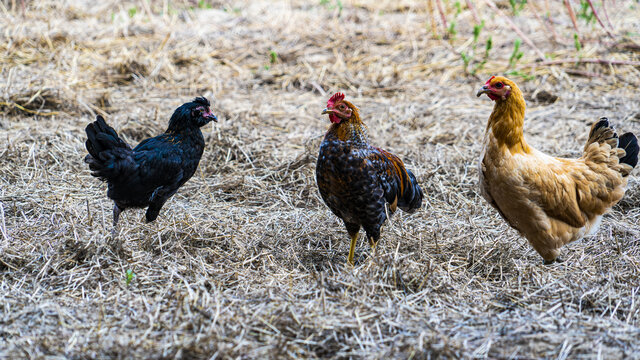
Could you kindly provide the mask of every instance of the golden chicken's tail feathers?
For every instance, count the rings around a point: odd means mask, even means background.
[[[636,136],[631,133],[626,133],[619,137],[611,125],[606,117],[602,117],[600,120],[593,124],[590,131],[589,138],[584,149],[584,157],[596,163],[607,163],[608,167],[617,171],[624,177],[628,176],[638,162],[639,145]],[[610,148],[601,148],[602,144],[608,144]]]
[[[638,140],[633,133],[628,132],[620,136],[618,143],[618,147],[625,150],[625,155],[620,158],[619,162],[630,165],[633,169],[637,165],[640,147],[639,148]]]
[[[585,153],[590,144],[597,143],[607,143],[613,148],[617,147],[618,141],[618,136],[606,117],[602,117],[597,122],[592,125],[587,142],[585,145],[584,149]]]

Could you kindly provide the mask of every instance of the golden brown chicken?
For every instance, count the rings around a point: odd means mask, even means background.
[[[592,126],[582,157],[575,159],[555,158],[542,153],[528,145],[523,136],[525,105],[522,93],[514,82],[504,77],[492,77],[477,93],[477,97],[486,93],[495,103],[486,128],[483,152],[480,159],[480,185],[481,193],[509,224],[523,235],[543,258],[546,265],[558,260],[559,250],[563,245],[595,233],[603,215],[624,196],[629,174],[638,161],[638,140],[631,132],[618,137],[606,118],[602,118]]]

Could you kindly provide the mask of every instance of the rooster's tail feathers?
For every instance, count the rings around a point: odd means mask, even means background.
[[[419,185],[415,176],[411,171],[407,169],[408,180],[403,192],[398,202],[398,207],[407,212],[411,213],[415,211],[420,208],[422,203],[423,197],[423,192]]]

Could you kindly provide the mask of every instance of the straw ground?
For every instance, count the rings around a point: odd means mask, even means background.
[[[606,216],[597,235],[564,248],[565,263],[544,267],[539,257],[478,194],[476,163],[491,102],[473,93],[490,75],[510,72],[528,97],[526,133],[531,144],[552,155],[579,156],[591,122],[607,115],[621,130],[640,133],[638,10],[637,2],[611,1],[598,12],[612,37],[575,2],[577,33],[563,2],[535,2],[513,10],[507,1],[227,1],[41,2],[1,1],[0,234],[0,358],[274,358],[305,357],[330,358],[473,358],[640,358],[640,171],[633,171],[626,197]],[[314,179],[315,156],[329,120],[319,115],[331,93],[342,90],[360,108],[374,142],[402,156],[427,193],[423,209],[410,216],[399,212],[386,226],[374,257],[363,240],[357,248],[355,269],[345,266],[349,236],[319,198]],[[142,211],[125,212],[117,238],[110,237],[111,204],[105,195],[105,185],[91,176],[84,162],[84,126],[100,113],[132,144],[163,131],[174,108],[198,95],[208,96],[221,122],[203,129],[208,144],[196,175],[167,203],[156,223],[144,224]],[[524,42],[515,52],[516,27],[539,49]],[[473,28],[484,20],[485,24],[474,41]],[[484,56],[490,35],[493,47]],[[548,58],[536,62],[539,50]]]

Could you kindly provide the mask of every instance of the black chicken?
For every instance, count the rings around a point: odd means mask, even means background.
[[[156,137],[146,139],[133,149],[121,139],[113,128],[106,124],[105,120],[100,116],[86,127],[87,140],[86,147],[89,153],[84,159],[95,177],[107,182],[108,186],[107,196],[114,201],[113,216],[114,227],[117,223],[120,213],[127,208],[147,208],[145,221],[150,222],[155,220],[164,204],[195,172],[204,150],[205,142],[200,128],[212,120],[217,122],[217,117],[210,111],[210,103],[205,97],[197,97],[194,101],[184,104],[175,110],[170,120],[168,128],[165,133]]]

